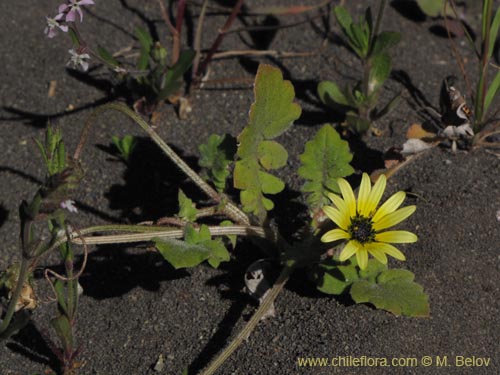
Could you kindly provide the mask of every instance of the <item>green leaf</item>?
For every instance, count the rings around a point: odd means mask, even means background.
[[[372,55],[377,55],[392,47],[396,45],[400,42],[401,38],[401,34],[397,32],[382,31],[379,35],[375,37],[374,45],[373,46]]]
[[[226,235],[226,236],[229,240],[230,241],[233,248],[233,250],[236,246],[237,242],[237,236],[235,235]],[[224,227],[235,225],[229,220],[225,220],[221,222],[220,222],[219,226]]]
[[[208,226],[204,225],[203,224],[197,232],[191,225],[187,225],[185,229],[185,241],[191,244],[195,244],[201,246],[206,249],[209,253],[207,258],[208,262],[212,267],[217,268],[221,262],[229,261],[230,257],[229,253],[220,239],[212,240],[210,232]]]
[[[226,179],[229,177],[230,173],[229,167],[233,160],[236,152],[236,139],[228,134],[222,136],[216,135],[211,135],[208,139],[206,143],[199,146],[200,158],[198,162],[200,166],[207,169],[208,178],[213,182],[217,190],[220,192],[224,191],[226,184]]]
[[[313,139],[306,143],[304,152],[300,157],[301,165],[298,170],[298,174],[307,181],[301,189],[304,193],[308,193],[307,202],[311,210],[317,207],[321,207],[329,201],[326,195],[329,192],[339,192],[337,181],[338,177],[345,177],[352,174],[354,170],[350,165],[353,156],[350,152],[348,143],[340,138],[340,136],[331,125],[324,125],[316,134]]]
[[[274,141],[262,141],[258,146],[258,156],[261,166],[267,170],[277,169],[285,166],[288,158],[288,152],[283,146],[278,143]]]
[[[97,51],[102,60],[103,60],[108,64],[115,67],[119,65],[118,61],[116,60],[108,50],[101,46],[97,46]]]
[[[370,69],[368,81],[368,96],[375,92],[380,88],[390,75],[391,69],[391,59],[387,53],[382,53],[371,57],[370,62],[371,67]]]
[[[136,66],[138,70],[147,70],[147,69],[149,65],[149,51],[142,49],[141,50]],[[142,78],[144,77],[140,77],[138,78]]]
[[[320,262],[313,273],[313,278],[317,285],[318,290],[326,294],[339,295],[348,292],[350,287],[356,282],[360,280],[374,281],[377,275],[386,270],[387,266],[374,259],[369,259],[367,268],[361,271],[357,265],[356,256],[344,262],[339,262],[338,258],[334,257]]]
[[[136,27],[135,32],[135,34],[141,46],[141,49],[149,53],[154,42],[152,37],[144,28],[140,27]]]
[[[491,58],[498,33],[498,32],[500,25],[500,8],[498,8],[496,12],[490,28],[489,44],[488,49],[488,59]]]
[[[74,32],[73,28],[69,28],[68,31],[68,33],[72,42],[73,45],[77,48],[79,48],[81,45],[80,39],[79,38],[75,31]]]
[[[351,26],[351,31],[352,37],[351,41],[355,50],[358,54],[362,58],[366,57],[368,53],[369,41],[369,31],[367,25],[363,23],[361,24],[354,24],[354,22]]]
[[[316,281],[318,290],[326,294],[339,295],[347,292],[352,283],[359,279],[355,261],[353,262],[349,261],[344,265],[341,263],[332,259],[330,259],[319,264],[316,273],[313,277]]]
[[[129,135],[125,135],[124,137],[120,138],[116,136],[112,136],[112,141],[119,153],[121,158],[125,161],[129,161],[131,155],[135,147],[136,147],[137,141],[136,137]]]
[[[181,79],[184,74],[190,67],[196,54],[194,50],[185,50],[181,52],[181,53],[175,65],[168,70],[165,77],[162,89],[158,94],[158,100],[164,100],[169,96],[175,93],[182,85]]]
[[[57,279],[54,283],[54,289],[56,293],[57,299],[58,304],[62,311],[66,315],[68,315],[68,309],[66,301],[66,296],[64,288],[64,283],[60,280]]]
[[[345,95],[342,91],[337,85],[337,84],[331,81],[323,81],[319,83],[317,90],[319,98],[324,104],[329,106],[335,108],[335,105],[347,106],[348,107],[350,106],[349,102]]]
[[[60,340],[65,352],[68,353],[73,353],[73,343],[74,345],[73,337],[72,328],[67,316],[61,315],[56,318],[52,319],[50,322],[56,332],[57,335]]]
[[[181,189],[179,189],[178,193],[179,211],[177,216],[189,222],[193,222],[196,220],[197,210],[192,200],[185,195]]]
[[[428,297],[423,291],[423,287],[414,282],[414,274],[409,271],[401,269],[393,269],[384,271],[378,275],[375,282],[364,280],[354,282],[350,290],[351,296],[356,303],[371,303],[377,308],[383,309],[391,312],[396,315],[403,315],[417,317],[429,317],[429,306]]]
[[[490,106],[492,104],[491,103],[498,93],[500,89],[500,70],[496,75],[493,81],[489,87],[486,94],[484,103],[483,112],[485,114]]]
[[[444,4],[446,0],[417,0],[417,3],[421,10],[428,16],[432,17],[436,17],[441,16],[444,8]]]
[[[353,37],[351,33],[352,18],[346,8],[345,8],[341,6],[336,6],[333,11],[337,20],[337,21],[341,27],[344,33],[348,38],[348,39],[352,39]]]
[[[154,238],[153,241],[157,249],[160,253],[175,269],[195,267],[210,257],[210,252],[206,247],[196,244],[192,244],[176,239],[166,239]]]
[[[277,151],[277,146],[261,146],[262,142],[271,140],[286,131],[300,115],[301,109],[299,105],[293,102],[295,94],[292,84],[288,81],[283,80],[282,74],[278,69],[268,65],[260,65],[256,76],[254,88],[255,100],[251,107],[249,117],[249,123],[238,137],[239,147],[237,152],[238,160],[235,165],[234,176],[234,187],[241,190],[240,198],[244,211],[253,213],[262,221],[265,217],[267,211],[273,208],[273,203],[262,194],[276,194],[284,189],[284,184],[280,179],[262,171],[261,166],[262,161],[266,167],[271,169],[285,163],[283,150]],[[267,154],[271,151],[272,155]]]

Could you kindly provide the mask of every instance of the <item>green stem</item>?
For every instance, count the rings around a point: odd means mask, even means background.
[[[370,55],[372,53],[371,52],[375,38],[379,33],[380,28],[386,4],[386,0],[381,0],[380,3],[379,7],[376,21],[374,29],[371,32],[368,51]]]
[[[178,156],[148,124],[137,114],[131,110],[123,103],[109,103],[95,110],[89,117],[81,134],[81,139],[75,151],[74,159],[79,159],[90,130],[90,126],[98,115],[108,110],[115,110],[123,113],[127,115],[135,121],[152,139],[171,160],[206,194],[215,201],[219,203],[223,200],[223,196],[221,195],[207,183]],[[246,214],[237,207],[234,203],[227,201],[223,210],[227,216],[237,223],[245,225],[249,225],[249,220]]]
[[[244,340],[246,340],[262,318],[267,312],[278,295],[286,283],[293,270],[294,267],[284,266],[277,280],[266,296],[257,310],[250,320],[245,326],[219,356],[206,367],[199,375],[211,375],[215,373],[221,365],[225,362]]]
[[[13,291],[5,316],[0,327],[0,337],[5,332],[9,325],[15,312],[15,308],[22,291],[22,289],[28,277],[29,259],[23,256],[21,262],[21,264],[19,272],[19,276],[17,281],[16,286]]]

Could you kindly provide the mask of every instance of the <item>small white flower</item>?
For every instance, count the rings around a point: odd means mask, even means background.
[[[79,49],[75,51],[74,49],[71,49],[67,52],[69,52],[71,56],[69,61],[67,65],[72,64],[74,68],[78,68],[78,66],[82,66],[81,67],[84,71],[88,71],[89,64],[86,60],[90,59],[90,55],[88,53],[84,53]]]
[[[75,205],[75,201],[71,200],[66,200],[62,202],[61,201],[60,206],[61,208],[73,213],[77,213],[78,211],[78,210]]]
[[[57,29],[59,29],[64,32],[68,32],[68,26],[66,25],[61,25],[60,22],[64,15],[62,13],[58,14],[53,18],[47,17],[46,16],[47,24],[47,25],[44,31],[48,38],[52,38],[55,37]]]

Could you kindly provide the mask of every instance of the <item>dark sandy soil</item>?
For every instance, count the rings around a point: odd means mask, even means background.
[[[495,216],[500,207],[500,165],[498,157],[484,150],[450,152],[447,148],[435,148],[395,175],[389,183],[388,194],[401,189],[414,193],[409,202],[418,206],[417,212],[407,221],[406,228],[417,233],[420,241],[404,249],[408,259],[404,266],[411,270],[430,296],[431,316],[427,319],[400,318],[366,305],[353,305],[318,293],[301,272],[294,275],[276,301],[277,317],[263,321],[218,373],[227,374],[500,374],[500,225]],[[216,270],[204,265],[188,271],[176,271],[159,256],[140,247],[109,246],[94,249],[81,281],[84,291],[79,312],[78,337],[83,349],[81,374],[104,375],[150,374],[159,354],[166,358],[162,374],[179,374],[187,366],[193,374],[205,366],[248,320],[256,306],[242,292],[245,267],[263,255],[249,244],[241,243],[229,263]],[[59,1],[52,0],[0,2],[1,67],[0,107],[0,270],[18,257],[18,226],[17,207],[22,199],[31,199],[44,172],[32,139],[42,136],[48,117],[62,128],[70,150],[76,145],[84,119],[98,104],[110,99],[103,70],[92,72],[95,81],[65,69],[70,43],[63,35],[50,41],[43,36],[44,16],[52,14]],[[140,155],[129,170],[102,149],[109,146],[111,135],[143,134],[120,114],[105,114],[96,122],[84,159],[87,174],[76,202],[81,212],[70,219],[78,228],[97,223],[136,222],[175,213],[175,201],[180,173],[144,138],[140,140]],[[401,90],[404,98],[398,109],[377,124],[384,134],[380,137],[368,137],[354,147],[356,170],[370,172],[388,148],[402,143],[409,124],[423,121],[422,111],[410,93],[420,92],[430,105],[437,106],[441,79],[451,74],[459,75],[447,39],[430,31],[435,22],[413,14],[409,2],[399,1],[388,6],[383,29],[402,32],[402,42],[394,54],[394,71],[408,80],[389,79],[382,102]],[[294,173],[305,142],[325,123],[339,118],[320,104],[314,91],[319,81],[327,79],[350,83],[359,73],[359,66],[349,51],[333,39],[319,55],[289,59],[226,59],[214,63],[211,78],[253,78],[259,61],[279,66],[294,85],[304,114],[280,141],[290,150],[290,162],[281,172],[289,184],[289,193],[281,195],[280,206],[291,206],[289,201],[302,182]],[[249,83],[216,85],[192,95],[193,112],[185,122],[177,118],[172,107],[164,106],[158,130],[190,163],[197,159],[197,145],[212,133],[237,135],[245,124],[253,95]],[[167,34],[153,0],[140,1],[99,0],[86,12],[82,29],[92,43],[99,42],[113,52],[135,43],[131,33],[136,25],[156,27],[162,37]],[[0,346],[0,375],[47,374],[54,370],[54,359],[40,334],[56,311],[52,303],[43,303],[34,313],[32,323]],[[297,368],[296,359],[302,357],[364,356],[390,359],[447,356],[449,367],[361,367]],[[286,51],[310,51],[319,47],[324,36],[324,24],[318,20],[278,32],[268,48]],[[454,366],[456,356],[491,358],[489,366],[468,368]],[[233,33],[222,44],[224,50],[249,48]],[[456,41],[468,58],[467,69],[475,73],[474,57],[460,40]],[[206,27],[214,29],[221,26],[225,18],[211,13]],[[39,278],[39,296],[46,301],[50,294],[45,282]],[[351,1],[348,6],[359,14],[368,2]],[[48,83],[57,80],[56,97],[47,97]],[[478,6],[467,14],[476,28],[479,12]],[[303,16],[281,18],[282,24],[303,20]],[[57,258],[48,258],[47,264],[57,268]],[[281,0],[279,4],[310,3]],[[193,8],[191,15],[195,20],[200,8]],[[207,47],[212,38],[204,38]],[[65,111],[71,104],[76,110]]]

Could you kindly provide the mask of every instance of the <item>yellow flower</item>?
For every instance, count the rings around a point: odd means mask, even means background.
[[[417,241],[417,237],[414,233],[399,230],[382,232],[383,230],[398,224],[416,211],[416,205],[408,206],[398,209],[407,195],[402,191],[396,193],[377,209],[386,186],[386,176],[382,174],[372,188],[368,174],[363,173],[361,184],[359,190],[357,202],[352,189],[348,182],[342,178],[338,178],[338,184],[341,191],[342,197],[335,194],[327,194],[334,206],[324,206],[322,211],[339,227],[326,233],[321,237],[321,242],[330,242],[340,240],[348,240],[340,255],[339,260],[344,261],[355,255],[360,269],[366,269],[368,262],[368,253],[383,264],[388,263],[386,254],[403,261],[406,259],[403,253],[389,243],[412,243]]]

